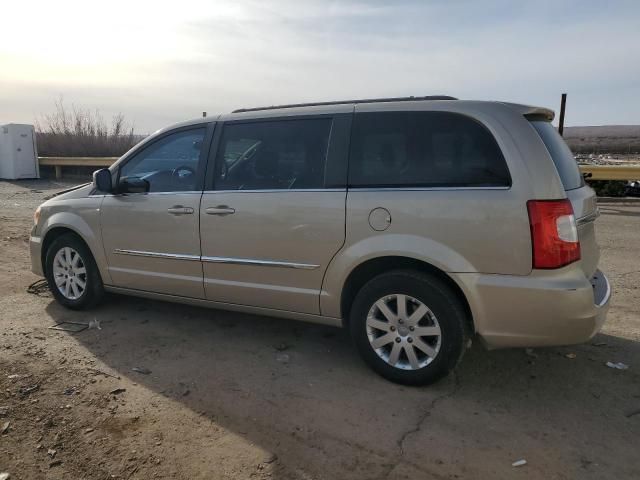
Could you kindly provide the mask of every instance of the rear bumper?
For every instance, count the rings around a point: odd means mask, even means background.
[[[527,277],[498,275],[460,274],[458,279],[469,300],[477,332],[488,348],[531,347],[569,345],[588,341],[601,329],[606,319],[611,297],[611,288],[606,275],[599,271],[588,281],[580,269],[570,266],[556,271],[535,271]]]

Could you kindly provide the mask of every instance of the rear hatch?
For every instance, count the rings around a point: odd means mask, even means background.
[[[572,153],[553,125],[549,121],[541,120],[533,120],[531,123],[544,143],[555,165],[567,195],[572,205],[577,224],[581,253],[581,267],[587,278],[591,278],[596,271],[599,258],[599,248],[596,242],[595,233],[595,223],[598,213],[595,191],[585,184],[584,180]]]

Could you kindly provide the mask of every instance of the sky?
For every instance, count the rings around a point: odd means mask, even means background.
[[[580,0],[389,1],[235,0],[128,1],[16,0],[0,6],[0,124],[14,122],[31,123],[54,110],[54,102],[62,97],[66,105],[99,110],[106,119],[121,112],[138,133],[149,133],[170,124],[202,115],[228,112],[236,108],[300,102],[395,96],[445,94],[465,99],[510,101],[550,107],[558,112],[561,92],[568,93],[566,125],[640,124],[640,2]]]

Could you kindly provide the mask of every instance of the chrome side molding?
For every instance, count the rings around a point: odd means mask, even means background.
[[[196,255],[176,254],[133,250],[120,249],[116,249],[112,252],[115,254],[155,258],[172,259],[179,260],[196,261],[200,261],[200,256]]]
[[[321,265],[290,262],[241,258],[202,256],[181,254],[167,253],[120,249],[114,249],[113,254],[155,258],[194,261],[200,261],[208,263],[216,263],[273,267],[289,268],[311,270],[318,268]]]
[[[578,219],[577,220],[576,222],[578,227],[595,221],[600,215],[600,212],[597,208],[594,212]]]
[[[201,256],[201,261],[209,263],[220,263],[229,264],[248,265],[259,266],[278,267],[299,269],[312,270],[320,267],[318,266],[320,265],[310,264],[265,260],[222,257],[217,257]]]

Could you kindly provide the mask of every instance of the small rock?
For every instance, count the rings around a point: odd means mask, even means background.
[[[115,395],[125,392],[127,390],[124,388],[117,388],[113,390],[108,393]]]
[[[568,353],[564,356],[569,359],[574,359],[576,358],[576,354],[574,353]]]
[[[7,406],[4,406],[0,407],[0,417],[4,417],[8,415],[9,411],[9,407]]]
[[[52,467],[58,466],[62,464],[62,461],[60,460],[54,460],[49,463],[49,468],[54,468]]]
[[[289,345],[283,342],[275,346],[275,349],[278,351],[284,351],[289,349],[290,347]]]
[[[281,363],[288,363],[290,359],[290,355],[284,353],[280,353],[276,355],[276,360]]]
[[[20,375],[18,374],[12,374],[7,376],[8,379],[16,379],[20,377]]]
[[[133,367],[132,370],[134,372],[146,375],[152,373],[151,370],[148,369],[144,367]]]
[[[512,467],[519,467],[523,466],[527,464],[527,462],[525,459],[521,459],[512,463]]]
[[[50,449],[52,448],[48,449],[47,454],[52,458],[54,458],[56,456],[57,452],[55,449]]]
[[[0,434],[4,434],[8,432],[10,426],[10,422],[8,421],[4,423],[0,429]]]
[[[9,480],[10,476],[11,475],[7,472],[0,472],[0,480]]]
[[[609,361],[604,364],[607,366],[607,367],[620,370],[626,370],[630,367],[629,366],[621,362],[614,363]]]
[[[534,351],[532,348],[526,348],[525,350],[525,354],[530,357],[535,358],[539,357],[538,356]]]
[[[86,434],[93,432],[94,430],[93,428],[89,427],[90,428],[86,428],[84,431],[85,435]]]

